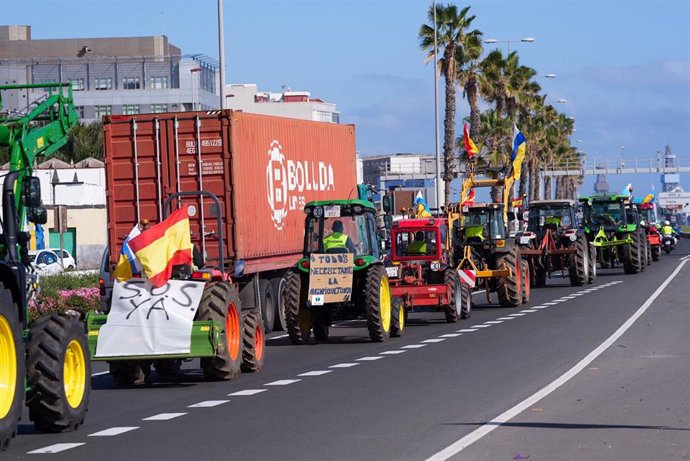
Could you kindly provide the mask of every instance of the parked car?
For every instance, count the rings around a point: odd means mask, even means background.
[[[40,275],[52,275],[61,273],[65,270],[61,264],[58,256],[54,251],[46,249],[41,250],[29,250],[29,259],[35,271]]]
[[[60,258],[61,251],[62,253],[63,265],[66,270],[77,270],[77,264],[75,258],[71,255],[69,251],[65,249],[60,250],[59,248],[50,248],[49,250],[53,252]]]
[[[101,261],[99,272],[99,287],[101,306],[101,310],[105,313],[109,313],[112,298],[113,280],[111,274],[111,269],[109,263],[109,251],[106,245]]]

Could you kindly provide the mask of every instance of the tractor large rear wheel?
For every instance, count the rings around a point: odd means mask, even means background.
[[[241,321],[241,303],[238,292],[234,286],[225,282],[214,282],[205,287],[197,313],[196,320],[213,320],[220,324],[222,328],[220,341],[214,358],[201,358],[201,365],[205,378],[216,380],[231,380],[239,377],[242,361],[243,328]]]
[[[289,337],[292,344],[305,344],[309,342],[312,326],[311,313],[304,305],[306,296],[306,290],[302,291],[302,278],[300,273],[295,270],[290,270],[285,277],[285,286],[283,292],[283,297],[281,302],[285,310],[286,324]]]
[[[454,323],[459,320],[462,310],[462,296],[459,278],[457,273],[453,268],[449,268],[444,271],[444,284],[446,285],[448,293],[448,304],[444,308],[446,322],[450,323]]]
[[[0,364],[3,364],[0,368],[0,452],[6,449],[11,438],[15,436],[17,427],[21,416],[24,397],[25,356],[24,345],[22,338],[22,326],[18,317],[18,309],[12,298],[11,292],[0,282]]]
[[[265,351],[265,345],[264,324],[258,310],[242,311],[243,336],[242,359],[241,372],[258,372],[263,368]]]
[[[499,257],[497,261],[497,269],[507,268],[511,268],[512,276],[499,277],[496,284],[499,302],[502,307],[514,307],[520,305],[522,301],[522,287],[521,276],[522,272],[521,265],[521,257],[518,249],[515,247],[507,253]]]
[[[30,419],[39,431],[56,432],[74,430],[84,422],[90,395],[91,367],[88,343],[83,324],[75,317],[64,315],[52,314],[37,319],[31,327],[28,349],[27,383],[30,389],[26,396]]]
[[[639,232],[635,232],[631,233],[632,243],[624,248],[624,256],[623,265],[625,274],[635,274],[640,272],[642,264],[641,251],[641,245]]]
[[[375,342],[380,342],[388,340],[390,336],[391,326],[391,299],[389,283],[383,265],[377,264],[366,269],[364,285],[364,292],[363,296],[369,334],[370,338]]]
[[[587,241],[584,236],[580,235],[575,242],[571,244],[570,249],[574,249],[576,253],[570,255],[569,275],[571,286],[581,286],[587,283],[589,275],[589,252],[587,246]]]

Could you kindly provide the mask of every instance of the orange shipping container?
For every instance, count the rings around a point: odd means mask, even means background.
[[[209,265],[217,265],[220,234],[223,241],[225,268],[232,273],[241,260],[244,274],[283,269],[295,264],[302,252],[304,233],[303,205],[309,201],[356,197],[355,130],[352,126],[225,111],[155,114],[107,117],[104,122],[104,137],[107,189],[108,237],[111,262],[116,262],[124,239],[138,221],[145,218],[158,223],[162,218],[166,200],[173,193],[203,190],[215,194],[220,204],[207,197],[182,197],[179,202],[190,205],[192,240],[206,253]]]

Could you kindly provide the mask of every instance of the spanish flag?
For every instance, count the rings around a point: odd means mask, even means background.
[[[466,150],[468,157],[471,160],[479,151],[478,149],[470,137],[468,129],[468,125],[466,122],[464,125],[464,134],[463,134],[465,150]]]
[[[129,241],[129,245],[139,262],[150,283],[155,287],[160,287],[166,284],[170,277],[174,265],[189,264],[192,260],[192,248],[189,218],[187,205],[170,214],[164,221],[151,227]]]
[[[513,168],[512,175],[516,181],[520,179],[521,171],[521,167],[526,151],[526,138],[515,125],[514,128],[514,133],[513,148],[512,152],[511,157]]]
[[[462,200],[461,206],[470,206],[474,205],[475,201],[475,193],[474,189],[470,189],[470,190],[467,197],[463,202]]]

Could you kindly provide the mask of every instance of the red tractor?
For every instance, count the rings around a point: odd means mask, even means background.
[[[468,285],[460,282],[457,271],[452,264],[452,257],[448,237],[448,226],[446,218],[405,219],[393,222],[391,232],[391,266],[387,268],[391,289],[391,293],[395,303],[403,303],[406,311],[440,310],[444,312],[446,321],[451,323],[470,316],[471,302],[471,291]]]
[[[638,205],[640,220],[640,225],[644,228],[649,245],[651,245],[651,257],[653,261],[658,261],[661,255],[662,239],[659,227],[657,216],[656,206],[654,202],[647,202]]]

